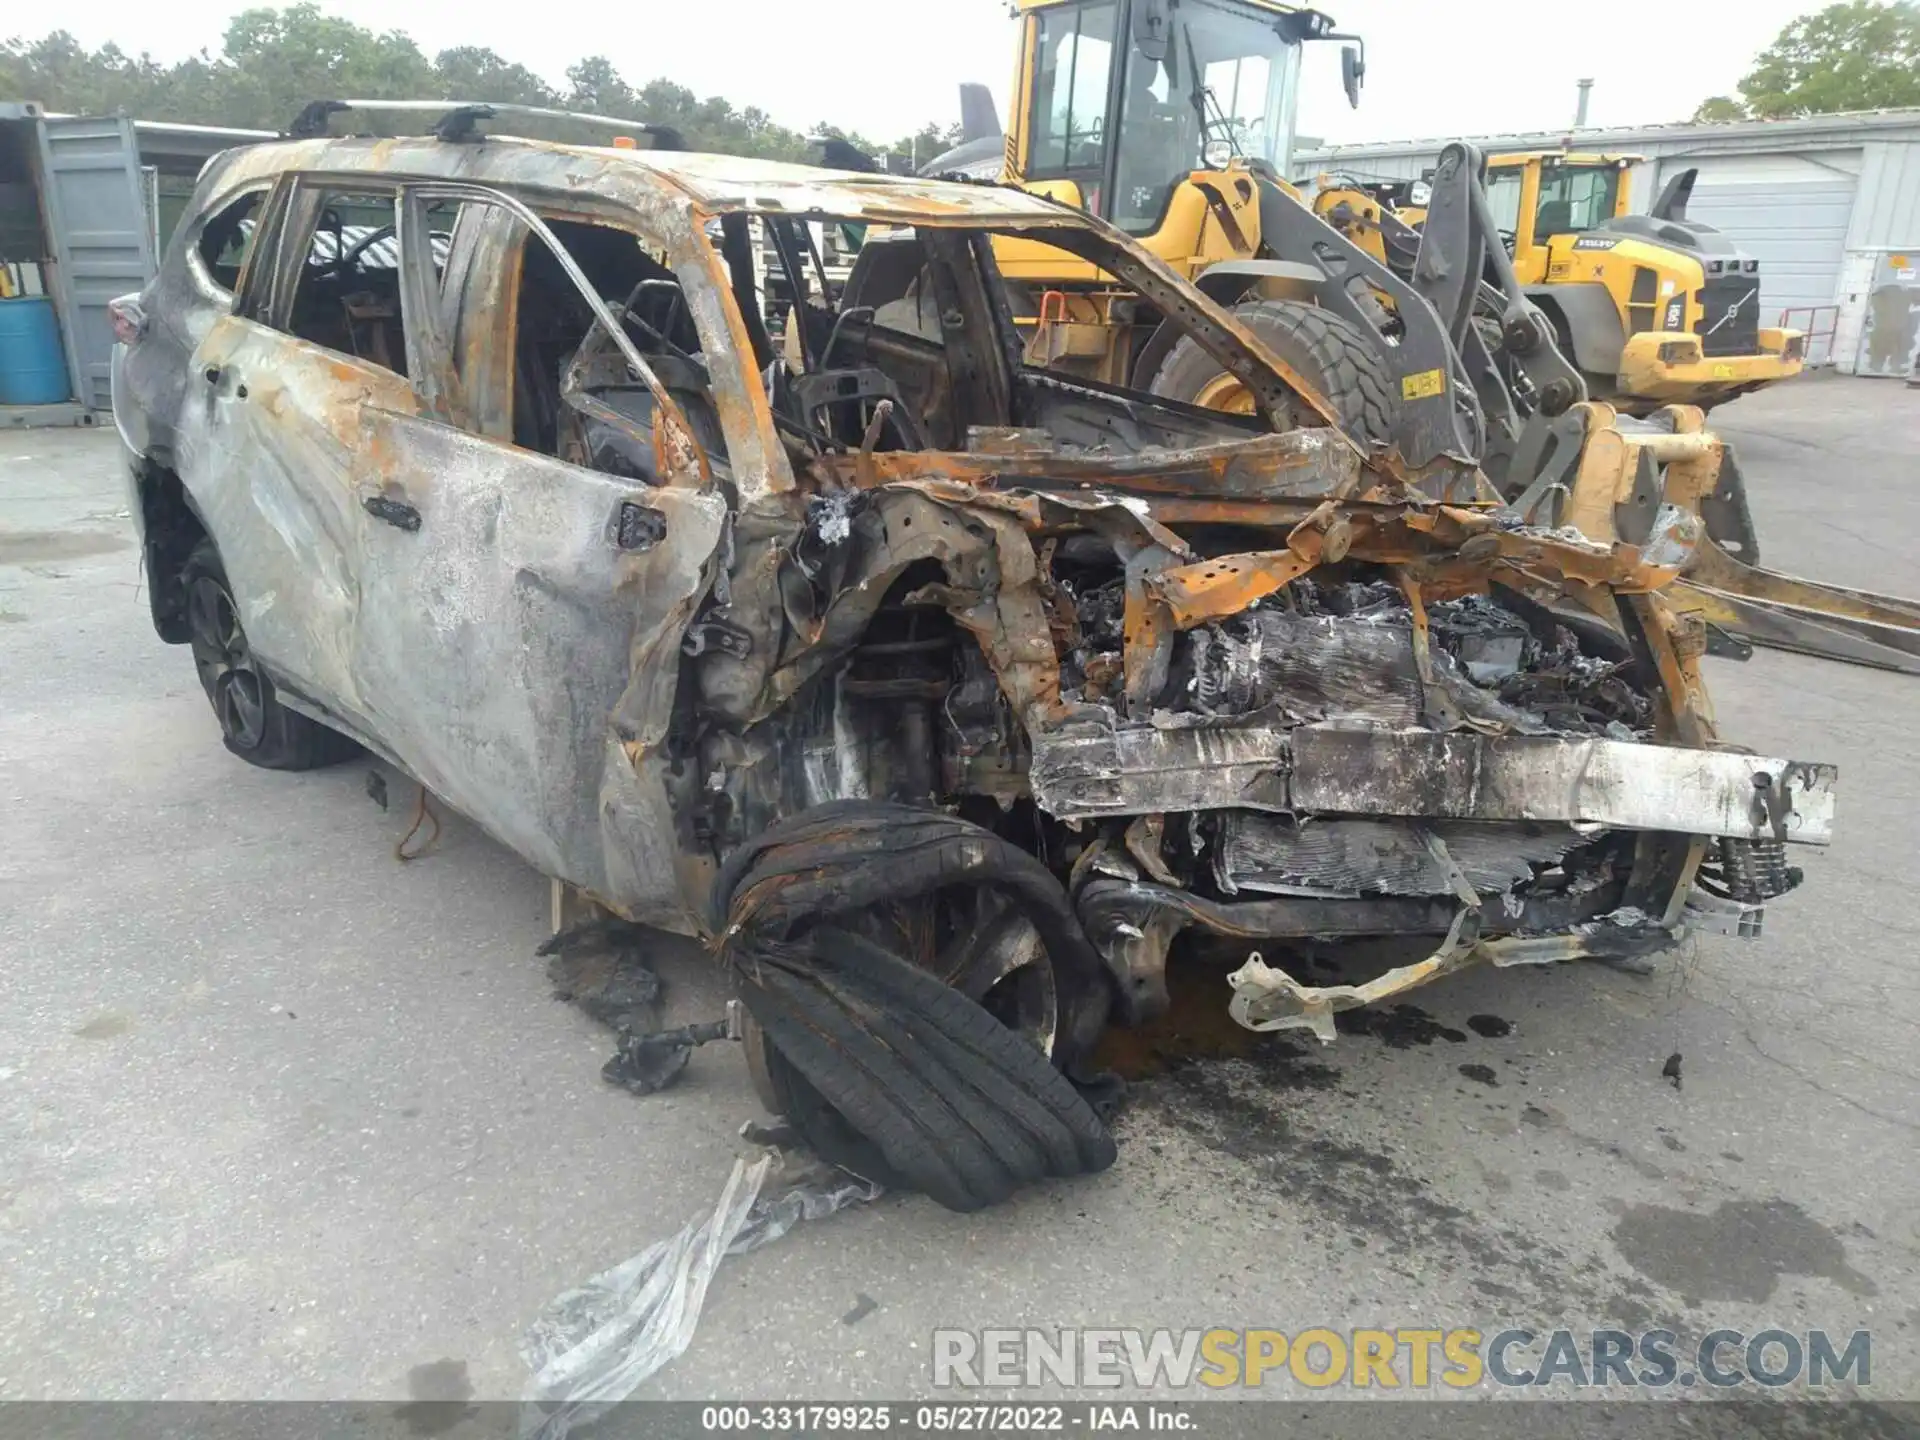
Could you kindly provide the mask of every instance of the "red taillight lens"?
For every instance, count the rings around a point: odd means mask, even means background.
[[[110,301],[107,308],[116,339],[119,343],[132,345],[144,334],[146,317],[137,297],[127,296]]]

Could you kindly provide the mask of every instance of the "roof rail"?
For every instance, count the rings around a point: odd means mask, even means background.
[[[685,141],[671,126],[528,106],[436,100],[320,100],[305,105],[288,128],[289,138],[385,138],[427,135],[451,143],[474,143],[493,136],[541,140],[555,143],[660,150],[683,150]]]

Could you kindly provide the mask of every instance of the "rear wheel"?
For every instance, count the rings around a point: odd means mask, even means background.
[[[218,719],[227,748],[247,762],[264,768],[295,771],[324,767],[351,758],[360,749],[353,741],[281,705],[271,682],[255,661],[239,618],[238,609],[213,544],[205,540],[190,554],[181,577],[186,596],[189,642],[200,681]]]
[[[1327,400],[1342,429],[1360,444],[1391,443],[1399,418],[1399,406],[1387,367],[1375,346],[1358,326],[1324,309],[1300,302],[1259,300],[1242,303],[1232,313]],[[1157,395],[1231,413],[1252,414],[1255,410],[1253,395],[1190,337],[1175,345],[1149,387]],[[1297,403],[1291,422],[1298,427],[1322,423],[1305,401]]]

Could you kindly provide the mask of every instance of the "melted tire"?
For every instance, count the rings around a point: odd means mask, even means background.
[[[968,1213],[1006,1200],[1024,1185],[1108,1168],[1116,1156],[1112,1136],[1070,1082],[1025,1040],[966,997],[859,936],[824,928],[814,933],[806,961],[795,968],[768,966],[742,984],[743,998],[766,1034],[768,1069],[789,1121],[823,1159],[890,1187],[919,1190],[949,1209]]]
[[[763,1040],[759,1056],[774,1104],[815,1151],[834,1164],[893,1188],[920,1190],[955,1211],[973,1211],[1005,1200],[1024,1184],[1105,1169],[1116,1158],[1113,1137],[1073,1084],[1026,1036],[1007,1028],[982,1006],[876,941],[845,926],[870,906],[955,884],[984,883],[1021,900],[1071,977],[1093,956],[1056,881],[1031,857],[977,826],[934,812],[868,802],[841,802],[776,825],[723,864],[713,897],[726,961]],[[1106,992],[1091,1013],[1104,1020]]]

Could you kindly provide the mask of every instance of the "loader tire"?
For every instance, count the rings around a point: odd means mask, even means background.
[[[1330,311],[1301,302],[1260,300],[1236,305],[1232,314],[1324,397],[1343,430],[1361,446],[1392,443],[1401,409],[1388,368],[1376,345],[1357,325]],[[1246,413],[1253,412],[1252,398],[1194,339],[1188,337],[1175,346],[1151,383],[1151,392],[1161,397]],[[1322,422],[1305,401],[1296,405],[1292,425],[1309,428]]]
[[[182,570],[182,586],[187,598],[189,645],[201,683],[218,720],[227,749],[251,765],[273,770],[306,771],[340,763],[362,752],[354,741],[281,704],[272,681],[255,660],[240,621],[239,610],[213,543],[205,539],[191,552]]]

